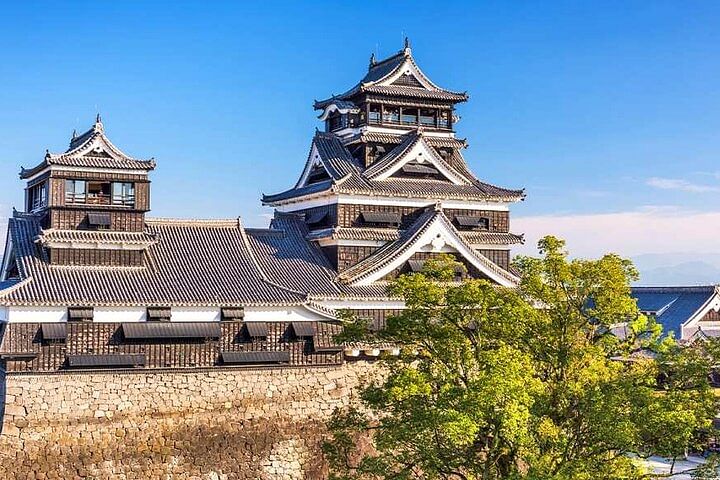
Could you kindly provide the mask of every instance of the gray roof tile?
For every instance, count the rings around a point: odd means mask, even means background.
[[[439,199],[516,201],[524,198],[524,191],[503,188],[478,180],[470,171],[458,149],[454,150],[453,155],[445,162],[462,176],[471,180],[471,184],[459,185],[446,181],[429,179],[414,179],[394,177],[390,180],[373,180],[366,177],[364,173],[350,153],[335,134],[318,132],[313,140],[332,179],[322,182],[301,187],[296,187],[274,195],[264,195],[262,201],[270,205],[284,201],[325,192],[330,192],[372,195],[384,195],[393,197]],[[388,153],[381,162],[390,163],[400,156],[419,137],[415,131],[405,136],[402,143]]]
[[[321,109],[338,100],[347,100],[362,92],[378,93],[391,95],[406,96],[417,98],[427,98],[457,102],[466,101],[468,97],[466,93],[453,92],[436,86],[424,75],[417,65],[408,47],[383,60],[370,65],[367,74],[354,86],[347,91],[324,100],[315,102],[315,109]],[[433,86],[429,89],[398,85],[382,86],[376,84],[391,76],[407,61],[410,61],[417,69],[427,82]]]
[[[304,303],[305,295],[277,285],[265,278],[251,253],[249,243],[239,221],[147,220],[147,232],[159,240],[147,249],[143,267],[86,267],[51,265],[47,263],[44,253],[33,241],[40,233],[39,223],[35,217],[24,215],[9,220],[9,228],[21,276],[21,281],[0,293],[0,303],[22,305],[136,305],[140,306],[189,305],[205,305],[230,306]]]
[[[141,160],[129,157],[111,143],[104,133],[104,128],[99,119],[92,128],[78,137],[71,139],[70,147],[66,152],[59,154],[47,153],[43,161],[35,167],[28,169],[21,169],[20,178],[28,178],[52,165],[72,167],[100,168],[148,171],[154,169],[156,165],[154,160]]]
[[[665,333],[674,332],[679,339],[682,325],[689,320],[716,295],[720,294],[716,286],[698,286],[696,287],[632,287],[632,296],[636,299],[639,310],[656,316],[657,321],[662,325]]]

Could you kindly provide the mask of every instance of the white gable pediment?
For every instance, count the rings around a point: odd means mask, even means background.
[[[456,185],[466,185],[471,183],[470,180],[461,175],[456,171],[448,166],[446,162],[442,160],[436,150],[433,148],[421,137],[417,142],[390,165],[377,173],[369,175],[370,178],[378,180],[386,180],[392,176],[408,163],[413,162],[423,165],[433,166],[436,169],[449,181]]]
[[[332,178],[330,173],[325,166],[322,160],[318,149],[315,143],[313,143],[309,156],[303,171],[299,180],[297,183],[295,188],[299,188],[308,185],[308,180],[312,172],[317,170],[318,168],[322,168],[329,177]]]
[[[402,64],[390,75],[376,84],[380,86],[391,86],[404,76],[413,76],[422,87],[428,90],[438,90],[438,87],[431,82],[422,72],[417,66],[413,60],[408,56]]]
[[[463,240],[444,215],[438,213],[430,223],[400,254],[395,256],[389,261],[368,275],[353,284],[358,285],[369,285],[382,279],[409,260],[415,253],[422,252],[447,253],[455,253],[462,257],[490,279],[502,286],[511,287],[516,285],[518,279],[477,252]]]
[[[708,301],[685,322],[681,327],[682,330],[691,330],[703,324],[702,320],[710,311],[720,311],[720,289],[716,286],[716,291]]]

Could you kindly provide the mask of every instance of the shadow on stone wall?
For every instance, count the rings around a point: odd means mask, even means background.
[[[290,418],[247,420],[234,419],[230,411],[217,416],[205,414],[165,420],[151,429],[137,427],[131,419],[96,425],[91,437],[80,438],[69,429],[61,436],[48,435],[36,436],[34,441],[25,441],[25,449],[15,461],[24,467],[15,471],[19,477],[56,472],[63,478],[81,477],[90,478],[100,475],[124,475],[131,472],[142,478],[186,477],[256,479],[290,478],[295,479],[327,479],[326,463],[321,451],[321,443],[326,429],[320,420],[294,421]],[[78,426],[81,431],[88,427]]]

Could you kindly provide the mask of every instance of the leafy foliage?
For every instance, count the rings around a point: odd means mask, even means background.
[[[336,412],[329,425],[332,437],[325,446],[335,479],[591,479],[602,478],[633,479],[648,478],[636,458],[656,454],[677,458],[703,442],[718,405],[707,382],[707,373],[715,363],[717,344],[697,344],[691,348],[680,348],[671,337],[662,337],[660,327],[653,319],[640,314],[630,294],[630,282],[638,276],[630,262],[612,254],[596,260],[569,260],[562,241],[548,236],[539,243],[541,258],[521,257],[514,264],[521,273],[521,284],[515,289],[502,288],[480,279],[452,283],[458,265],[450,255],[426,262],[424,272],[398,277],[391,290],[405,300],[406,310],[389,320],[385,330],[371,333],[366,322],[349,322],[345,340],[386,340],[403,347],[401,357],[383,359],[387,374],[369,383],[361,392],[360,405]]]

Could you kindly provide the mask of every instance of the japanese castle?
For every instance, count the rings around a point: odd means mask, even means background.
[[[462,153],[468,144],[455,135],[455,105],[468,99],[467,94],[441,88],[420,71],[407,41],[403,50],[381,61],[371,57],[365,77],[344,93],[314,103],[325,130],[315,134],[303,170],[292,189],[262,197],[262,203],[276,210],[268,229],[245,228],[241,220],[195,220],[150,218],[150,176],[156,161],[129,157],[109,140],[100,116],[87,132],[73,136],[65,153],[47,153],[35,167],[22,169],[19,176],[26,183],[24,211],[10,217],[0,280],[0,356],[6,371],[51,371],[88,368],[180,368],[234,365],[333,365],[354,357],[378,356],[380,348],[359,349],[336,344],[338,310],[349,310],[381,327],[388,316],[403,308],[402,301],[387,294],[387,282],[399,274],[421,270],[425,260],[446,252],[468,267],[457,275],[484,278],[503,286],[514,286],[519,280],[510,266],[510,248],[524,239],[510,230],[509,207],[524,198],[524,191],[487,184],[470,171]]]

